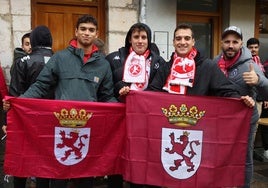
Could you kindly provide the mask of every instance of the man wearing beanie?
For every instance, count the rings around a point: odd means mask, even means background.
[[[10,72],[11,78],[9,89],[9,94],[16,97],[22,94],[29,88],[31,84],[35,82],[37,77],[42,69],[49,59],[53,54],[52,47],[52,36],[50,30],[45,26],[38,26],[30,33],[30,40],[32,49],[32,53],[28,55],[21,58],[17,63],[13,64],[13,67]],[[27,177],[14,177],[14,188],[20,188],[25,187]],[[36,178],[36,188],[49,188],[49,179],[40,178]],[[51,92],[46,95],[42,98],[53,98],[53,94]]]

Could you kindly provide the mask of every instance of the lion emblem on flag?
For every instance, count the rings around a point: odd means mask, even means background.
[[[57,160],[61,163],[65,165],[73,165],[78,163],[83,160],[88,152],[89,144],[90,132],[90,128],[68,128],[56,127],[55,130],[55,136],[54,153],[56,157]]]
[[[197,170],[199,166],[201,161],[202,141],[203,132],[194,130],[183,130],[163,128],[162,131],[162,139],[161,160],[164,168],[167,173],[173,177],[177,179],[186,179],[194,175]]]

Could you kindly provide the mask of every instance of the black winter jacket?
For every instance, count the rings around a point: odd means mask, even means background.
[[[125,62],[127,57],[129,54],[129,53],[126,47],[123,47],[118,50],[106,56],[106,58],[110,63],[113,74],[113,81],[115,86],[114,93],[115,91],[115,96],[118,97],[119,95],[119,90],[124,86],[130,86],[130,83],[125,83],[127,82],[122,81],[124,69]],[[162,68],[166,62],[165,61],[162,57],[156,54],[155,52],[151,51],[149,56],[147,57],[150,58],[151,58],[151,64],[149,81],[148,86],[150,85],[158,69],[162,69]]]
[[[16,96],[16,97],[22,94],[29,88],[31,84],[35,82],[37,77],[47,61],[53,54],[51,48],[39,47],[34,50],[30,55],[25,56],[18,61],[13,64],[10,72],[11,76],[11,79],[9,89],[9,94],[12,96]],[[48,96],[44,98],[51,98],[51,95]]]

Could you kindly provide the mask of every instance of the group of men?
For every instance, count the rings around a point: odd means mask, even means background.
[[[109,54],[105,57],[104,53],[99,51],[99,47],[93,42],[98,36],[98,25],[96,19],[89,15],[84,15],[78,19],[75,30],[75,39],[71,40],[67,48],[54,54],[51,50],[52,38],[48,28],[40,25],[31,32],[32,51],[30,55],[22,58],[12,66],[10,91],[17,93],[11,95],[29,98],[51,98],[59,100],[69,100],[103,102],[122,102],[130,90],[149,90],[184,95],[219,96],[241,98],[246,105],[255,109],[252,116],[248,144],[244,187],[250,187],[253,173],[253,144],[257,121],[259,116],[255,104],[255,97],[259,94],[268,96],[268,82],[259,66],[252,60],[252,56],[249,50],[243,46],[243,38],[241,30],[237,27],[231,26],[223,31],[221,43],[222,53],[213,60],[203,56],[195,46],[194,32],[190,24],[180,24],[175,28],[173,41],[174,51],[171,56],[170,61],[166,62],[153,48],[150,27],[143,23],[137,23],[131,26],[125,38],[125,45],[117,51]],[[48,181],[51,188],[66,188],[69,180],[37,178],[37,188],[48,187]],[[123,188],[123,182],[121,175],[110,175],[108,179],[108,188]],[[93,177],[72,179],[76,188],[93,187]],[[140,185],[130,181],[130,188],[158,187],[154,185]],[[6,110],[10,108],[10,104],[4,100],[4,106]],[[22,187],[18,185],[13,188]],[[135,69],[138,65],[140,69]]]

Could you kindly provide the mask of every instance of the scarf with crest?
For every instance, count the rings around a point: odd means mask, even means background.
[[[193,87],[195,72],[196,69],[195,64],[194,58],[196,57],[197,51],[194,47],[188,54],[187,56],[183,58],[178,56],[175,52],[173,56],[173,61],[170,73],[163,88],[165,90],[169,92],[169,93],[180,94],[186,94],[187,90],[187,87]]]
[[[143,90],[147,88],[149,80],[150,71],[151,59],[147,59],[150,53],[150,50],[146,50],[143,55],[139,55],[131,48],[130,47],[130,52],[125,62],[124,68],[123,79],[124,82],[131,83],[130,88],[132,90]]]

